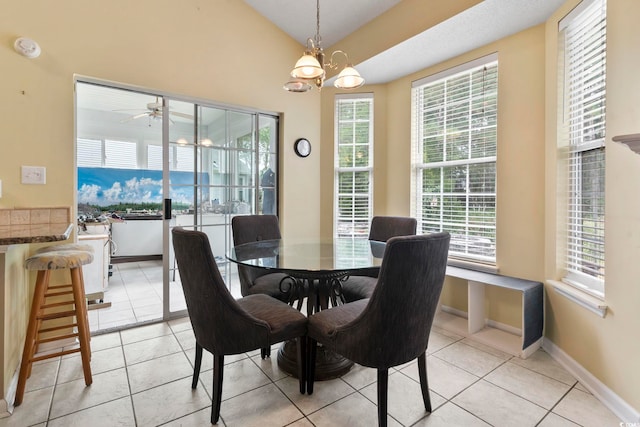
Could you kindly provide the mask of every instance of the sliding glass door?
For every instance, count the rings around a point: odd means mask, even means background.
[[[216,106],[212,103],[197,101],[168,94],[147,93],[138,89],[108,86],[90,81],[77,83],[77,126],[78,212],[85,222],[98,218],[110,235],[108,248],[113,266],[104,294],[104,300],[112,305],[94,315],[110,328],[153,320],[166,319],[187,313],[171,240],[171,228],[178,226],[203,231],[208,235],[214,256],[233,295],[240,296],[236,267],[227,263],[225,255],[232,245],[230,222],[234,215],[269,213],[277,215],[278,139],[278,115]],[[127,302],[119,301],[126,296],[136,296]]]
[[[176,160],[168,162],[168,172],[165,176],[165,193],[169,195],[171,210],[171,219],[165,222],[168,237],[167,250],[170,255],[165,266],[168,273],[165,285],[168,289],[165,306],[168,317],[184,309],[184,301],[176,264],[174,260],[170,235],[171,228],[178,226],[201,231],[207,234],[216,260],[224,278],[234,296],[240,297],[236,268],[227,262],[225,255],[232,246],[231,222],[232,216],[262,213],[277,214],[277,187],[276,182],[278,121],[276,116],[256,113],[231,110],[168,99],[169,118],[173,111],[193,111],[194,118],[189,129],[185,127],[168,126],[168,157]],[[178,178],[181,173],[189,173],[183,179]]]

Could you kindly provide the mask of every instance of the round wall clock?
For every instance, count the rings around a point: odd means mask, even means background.
[[[305,138],[300,138],[295,141],[294,146],[294,150],[297,155],[304,158],[305,157],[309,156],[311,152],[311,145],[309,141]]]

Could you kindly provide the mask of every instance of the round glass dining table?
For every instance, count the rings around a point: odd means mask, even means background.
[[[264,268],[299,276],[310,277],[316,277],[320,275],[333,275],[348,274],[360,270],[380,266],[385,246],[384,242],[372,241],[362,238],[347,238],[343,237],[331,239],[292,239],[262,240],[239,245],[231,249],[227,255],[229,260],[242,265]]]
[[[236,246],[228,252],[227,259],[242,266],[265,269],[275,273],[286,273],[280,284],[280,291],[289,295],[289,301],[292,306],[297,301],[297,309],[301,309],[304,298],[307,302],[307,315],[342,303],[341,282],[348,279],[349,275],[363,274],[380,266],[384,252],[385,243],[361,238],[334,238],[332,239],[293,239],[261,240]],[[347,372],[353,363],[337,355],[320,351],[317,358],[316,377],[319,380],[335,378]],[[278,365],[285,371],[295,375],[296,369],[295,347],[288,342],[278,352]]]

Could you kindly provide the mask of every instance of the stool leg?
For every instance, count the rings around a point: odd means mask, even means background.
[[[87,345],[88,345],[90,359],[91,357],[91,349],[90,345],[91,337],[89,324],[88,319],[88,303],[85,297],[86,295],[84,283],[83,269],[79,268],[80,279],[83,298],[83,302],[82,307],[85,314],[85,318],[87,319],[86,326],[86,331],[88,339]]]
[[[37,334],[38,320],[37,318],[39,313],[41,304],[43,304],[51,272],[50,270],[38,271],[36,283],[25,341],[19,375],[15,400],[14,405],[17,406],[21,404],[23,399],[25,389],[26,381],[30,374],[31,370],[31,360],[35,351],[35,342]]]
[[[88,331],[88,324],[86,305],[82,284],[82,278],[80,268],[71,268],[71,279],[74,295],[74,300],[80,345],[80,349],[84,374],[85,379],[85,383],[88,387],[92,382],[92,379],[90,361],[91,357],[90,353]]]

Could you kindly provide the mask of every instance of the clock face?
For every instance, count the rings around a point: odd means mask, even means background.
[[[299,138],[294,144],[294,149],[297,155],[301,157],[308,157],[311,152],[311,145],[310,143],[307,139],[303,138]]]

